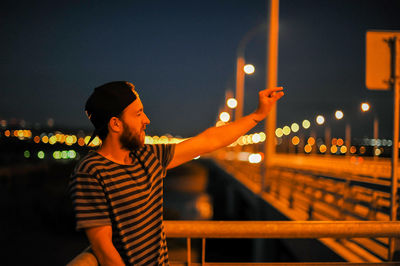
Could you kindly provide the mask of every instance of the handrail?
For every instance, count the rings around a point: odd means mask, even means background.
[[[359,238],[365,237],[367,238],[374,237],[400,237],[400,222],[372,221],[175,221],[169,220],[164,222],[165,229],[167,237],[172,238],[180,238],[184,237],[191,238],[283,238]]]
[[[299,238],[325,238],[382,237],[400,237],[400,222],[394,221],[385,222],[379,221],[180,221],[166,220],[164,225],[167,238],[188,238],[188,248],[190,249],[190,243],[189,239],[194,238],[199,238],[203,239],[203,253],[205,248],[204,238],[284,238],[290,239]],[[94,255],[86,249],[69,263],[68,266],[97,266],[98,263]],[[190,250],[188,251],[188,258],[190,258]],[[267,262],[259,265],[269,265]],[[392,265],[389,261],[386,265]],[[205,264],[203,255],[203,264]]]

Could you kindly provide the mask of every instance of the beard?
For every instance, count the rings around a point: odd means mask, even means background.
[[[133,132],[123,121],[123,131],[119,139],[122,148],[130,151],[138,149],[144,146],[144,142],[141,138],[141,132]]]

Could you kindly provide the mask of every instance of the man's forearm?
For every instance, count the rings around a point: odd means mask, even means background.
[[[218,127],[213,127],[208,129],[198,136],[207,140],[207,150],[204,152],[209,152],[227,146],[231,144],[258,124],[263,118],[256,114],[252,113],[237,120],[228,124]]]
[[[92,249],[98,260],[100,265],[125,265],[120,255],[114,246],[112,242],[112,233],[111,226],[100,226],[98,227],[86,228],[86,234],[92,247]]]

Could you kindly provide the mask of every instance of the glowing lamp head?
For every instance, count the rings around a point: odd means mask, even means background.
[[[325,119],[322,115],[318,115],[316,118],[316,121],[318,125],[320,125],[324,124],[325,120]]]
[[[341,110],[337,110],[335,113],[335,118],[339,120],[343,118],[344,116],[343,112]]]
[[[234,98],[229,98],[227,101],[227,106],[232,109],[236,108],[238,103],[237,104],[237,100]]]
[[[361,109],[364,113],[365,112],[369,111],[370,107],[371,106],[367,103],[365,102],[361,104]]]
[[[221,121],[226,123],[227,122],[230,120],[230,116],[228,112],[221,112],[219,117]]]
[[[250,75],[254,73],[255,72],[255,68],[254,65],[250,64],[246,64],[243,69],[245,73]]]

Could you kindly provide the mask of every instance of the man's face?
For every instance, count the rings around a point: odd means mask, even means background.
[[[133,102],[124,110],[122,115],[120,119],[123,126],[123,130],[119,138],[121,145],[123,149],[132,150],[138,149],[144,145],[145,135],[145,131],[146,127],[150,122],[143,110],[143,106],[140,98],[138,98]]]

